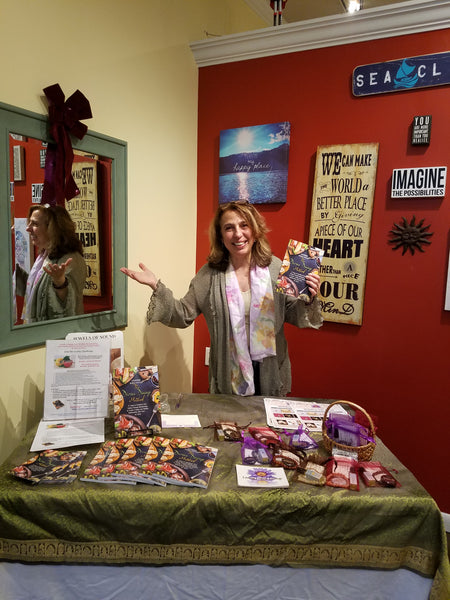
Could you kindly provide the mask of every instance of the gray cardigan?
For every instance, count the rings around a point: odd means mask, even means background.
[[[187,294],[180,300],[175,299],[171,290],[160,281],[151,297],[147,313],[147,323],[160,322],[168,326],[178,328],[186,328],[202,313],[205,318],[210,335],[209,378],[209,393],[232,394],[229,338],[230,340],[230,322],[225,290],[225,273],[204,265],[191,281]],[[284,396],[291,391],[291,369],[286,338],[284,334],[284,323],[289,323],[300,328],[311,328],[318,329],[322,323],[320,304],[317,298],[309,305],[295,298],[274,291],[275,314],[276,356],[264,358],[260,366],[261,395]],[[281,264],[279,258],[273,257],[269,269],[274,288]]]
[[[30,322],[42,321],[83,314],[84,310],[83,305],[83,292],[87,273],[86,266],[84,259],[78,252],[66,254],[56,260],[51,260],[56,264],[60,264],[72,257],[72,261],[66,271],[68,282],[67,295],[65,300],[61,301],[52,285],[51,277],[45,271],[40,278],[31,296],[30,317]],[[23,288],[26,283],[26,278],[19,287],[18,284],[18,289]]]

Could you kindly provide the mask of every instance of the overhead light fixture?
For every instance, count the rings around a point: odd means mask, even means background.
[[[362,0],[341,0],[341,3],[345,11],[350,13],[354,13],[358,11],[362,8]]]
[[[359,11],[361,7],[360,2],[359,0],[350,0],[348,7],[348,11],[349,13],[353,13]]]

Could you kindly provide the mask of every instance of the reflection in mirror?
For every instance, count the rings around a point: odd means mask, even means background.
[[[45,344],[45,340],[65,337],[68,333],[102,331],[120,328],[126,325],[126,284],[123,277],[117,276],[120,265],[126,264],[126,142],[89,131],[82,140],[72,140],[74,153],[72,173],[81,194],[64,204],[74,224],[76,240],[81,241],[86,273],[80,285],[83,289],[79,307],[72,312],[48,312],[43,319],[23,320],[24,288],[16,284],[18,271],[27,278],[39,256],[39,246],[30,239],[30,208],[34,216],[42,211],[41,201],[44,179],[46,150],[49,140],[47,119],[41,115],[0,103],[0,168],[3,174],[4,185],[0,185],[0,210],[1,252],[8,259],[0,262],[0,274],[4,283],[0,288],[0,302],[5,309],[0,316],[0,352],[7,352],[22,348]],[[64,299],[69,287],[65,280],[72,278],[69,270],[71,265],[67,265],[67,272],[53,273],[57,289],[62,284],[61,291],[54,289]]]
[[[11,220],[14,234],[12,240],[12,267],[15,310],[13,315],[14,325],[113,309],[111,270],[111,170],[112,162],[110,158],[75,150],[72,173],[80,193],[76,198],[64,201],[68,214],[61,210],[41,205],[47,142],[15,133],[9,135],[10,143],[10,180]],[[71,261],[66,273],[56,272],[55,280],[43,270],[42,259],[53,264],[63,265],[70,257]],[[48,257],[48,248],[53,243],[55,247]],[[78,248],[79,242],[84,259],[80,259]],[[70,227],[72,222],[74,226],[75,240]],[[59,290],[58,285],[67,285]]]

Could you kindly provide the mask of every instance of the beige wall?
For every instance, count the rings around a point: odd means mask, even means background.
[[[222,35],[263,27],[264,23],[254,16],[242,0],[40,0],[0,0],[1,102],[47,115],[42,88],[59,82],[67,98],[79,88],[91,102],[93,118],[86,122],[89,129],[128,141],[128,255],[131,268],[143,261],[167,282],[178,296],[185,292],[195,267],[196,186],[197,68],[189,48],[189,42],[205,38],[205,32]],[[169,330],[159,325],[145,327],[145,313],[149,296],[148,289],[129,281],[128,326],[125,331],[125,360],[130,365],[154,363],[160,365],[161,387],[169,391],[191,391],[193,330]],[[42,415],[45,351],[40,348],[1,355],[0,418],[0,462]]]

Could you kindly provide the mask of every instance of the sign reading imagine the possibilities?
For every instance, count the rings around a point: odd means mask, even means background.
[[[450,52],[439,53],[400,59],[385,62],[359,66],[354,69],[352,81],[353,92],[354,96],[360,96],[429,87],[444,85],[450,83]]]
[[[431,167],[393,169],[391,188],[391,198],[431,197],[445,197],[447,167],[443,166]]]

